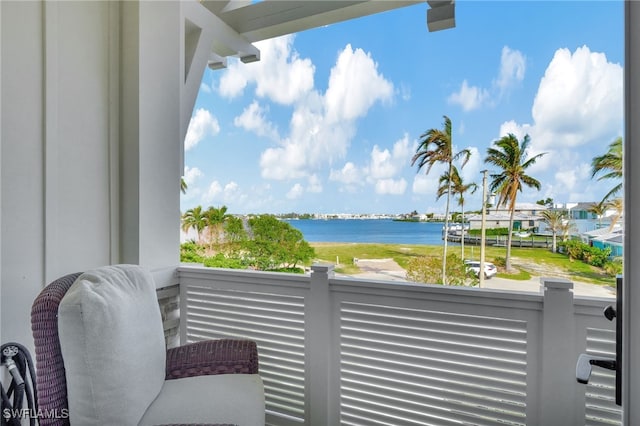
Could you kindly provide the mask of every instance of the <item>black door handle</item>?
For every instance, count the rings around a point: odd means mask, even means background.
[[[591,373],[593,365],[607,369],[612,370],[616,370],[616,360],[609,358],[599,358],[586,354],[581,354],[578,359],[576,366],[576,378],[579,383],[586,384],[588,383]]]

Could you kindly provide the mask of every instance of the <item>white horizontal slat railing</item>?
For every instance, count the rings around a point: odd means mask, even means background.
[[[542,279],[540,294],[392,282],[373,282],[334,277],[332,265],[314,265],[309,276],[183,266],[179,268],[182,343],[221,337],[240,337],[255,340],[259,347],[260,369],[265,385],[268,425],[396,425],[522,425],[561,424],[620,425],[620,411],[614,403],[614,376],[609,372],[594,368],[592,381],[586,387],[575,381],[575,363],[580,353],[611,356],[616,344],[612,325],[602,315],[602,310],[612,299],[574,299],[571,282],[559,279]]]

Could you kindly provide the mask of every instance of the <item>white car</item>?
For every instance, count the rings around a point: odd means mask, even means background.
[[[484,277],[488,279],[496,275],[497,274],[497,270],[496,266],[492,263],[488,262],[484,262]],[[472,271],[476,277],[479,277],[480,267],[480,262],[471,260],[465,260],[465,264],[468,271]]]

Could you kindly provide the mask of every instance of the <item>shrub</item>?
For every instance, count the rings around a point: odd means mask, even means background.
[[[204,248],[192,241],[184,243],[180,245],[180,261],[187,263],[203,263]]]
[[[558,244],[562,248],[562,252],[567,254],[570,259],[580,260],[590,265],[598,267],[603,267],[609,260],[611,252],[611,248],[602,249],[595,247],[593,247],[579,240],[567,240]]]
[[[604,271],[606,274],[614,277],[618,275],[623,273],[623,263],[622,258],[616,258],[606,262],[603,266]]]
[[[220,253],[215,256],[204,259],[204,266],[209,267],[223,268],[236,269],[246,269],[248,265],[243,259],[239,258],[231,257],[226,257],[224,254]]]
[[[408,281],[435,284],[442,284],[442,257],[434,256],[423,256],[421,257],[415,257],[409,260],[406,268]],[[465,285],[469,278],[463,261],[456,254],[448,254],[446,272],[447,285]]]
[[[508,235],[508,228],[488,228],[485,230],[485,234],[487,237],[492,236],[504,236]],[[479,237],[481,234],[481,229],[470,229],[468,232],[469,235]]]
[[[603,267],[609,259],[611,252],[611,248],[601,249],[587,246],[583,252],[583,260],[587,263],[593,266],[599,267]]]
[[[303,264],[310,261],[315,255],[314,249],[304,240],[301,232],[286,222],[281,221],[271,215],[262,215],[257,217],[250,218],[248,222],[250,227],[252,238],[246,241],[243,246],[246,256],[254,267],[260,270],[274,270],[278,268],[296,268],[298,264]]]
[[[492,263],[497,267],[502,267],[502,268],[506,267],[506,259],[505,257],[497,256],[499,257],[495,257],[493,262]]]

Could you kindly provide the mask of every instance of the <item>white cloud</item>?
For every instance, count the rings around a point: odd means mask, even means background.
[[[337,181],[344,184],[351,185],[358,184],[362,183],[363,179],[362,175],[362,171],[357,168],[352,162],[346,162],[342,169],[338,170],[332,169],[330,173],[329,179],[332,181]]]
[[[353,50],[349,43],[338,57],[336,64],[331,71],[328,88],[325,97],[328,122],[333,122],[345,120],[353,120],[364,115],[374,103],[380,100],[390,100],[393,94],[393,85],[380,74],[377,69],[378,65],[373,60],[371,55],[358,48]]]
[[[604,53],[591,52],[586,45],[571,52],[567,49],[557,49],[539,85],[532,108],[533,124],[522,124],[512,121],[503,123],[500,128],[500,137],[512,132],[521,141],[526,133],[532,138],[528,157],[547,152],[527,172],[545,184],[545,196],[561,201],[574,201],[597,200],[606,193],[606,187],[590,178],[590,164],[593,157],[605,152],[607,145],[622,133],[623,101],[623,68],[618,64],[608,62]]]
[[[518,138],[518,140],[522,140],[526,134],[530,135],[534,130],[530,124],[525,124],[521,125],[512,120],[511,120],[502,124],[499,131],[499,137],[507,136],[508,134],[512,134]]]
[[[504,46],[502,50],[500,70],[498,78],[495,83],[500,90],[502,92],[509,88],[513,85],[520,82],[524,79],[526,67],[526,60],[524,55],[519,51],[510,49],[508,46]]]
[[[377,65],[370,56],[359,49],[354,50],[348,44],[339,55],[336,64],[332,69],[327,90],[323,95],[314,90],[310,91],[295,104],[290,124],[290,135],[279,142],[280,146],[269,148],[262,153],[260,161],[262,177],[270,179],[295,179],[313,174],[324,165],[343,159],[355,134],[355,121],[365,115],[375,102],[389,100],[393,94],[393,85],[378,72]]]
[[[324,190],[323,189],[320,179],[315,174],[308,177],[308,184],[306,188],[306,191],[312,193],[320,193]]]
[[[374,179],[383,179],[391,177],[395,175],[396,171],[395,165],[391,162],[391,154],[387,148],[381,151],[377,145],[375,145],[371,153],[370,177]]]
[[[456,164],[456,168],[457,167],[462,178],[465,183],[470,183],[474,182],[480,185],[479,181],[481,181],[482,174],[481,171],[488,168],[484,161],[485,152],[480,152],[477,147],[468,147],[471,153],[471,154],[467,163],[464,167],[460,168],[460,164]]]
[[[244,193],[239,186],[235,181],[229,181],[224,187],[222,191],[222,204],[227,205],[231,211],[237,212],[242,211],[245,204],[249,197],[248,194]]]
[[[235,62],[230,62],[228,70],[224,73],[220,79],[219,88],[219,92],[221,96],[229,98],[234,98],[241,95],[248,83],[248,79],[245,74],[247,69]]]
[[[402,100],[407,102],[411,100],[412,96],[411,87],[405,84],[401,84],[400,87],[399,92]]]
[[[484,104],[489,98],[489,94],[487,90],[474,86],[469,86],[466,78],[462,83],[460,90],[456,93],[451,94],[448,98],[448,102],[451,104],[457,104],[461,106],[464,111],[470,111],[478,108]]]
[[[447,99],[448,103],[461,106],[464,111],[471,111],[487,105],[494,105],[499,97],[503,95],[519,82],[523,81],[526,71],[526,58],[520,51],[511,49],[507,46],[504,46],[501,53],[500,66],[497,78],[493,81],[490,89],[470,85],[466,79],[462,82],[460,89],[456,92],[451,94]]]
[[[191,118],[185,139],[184,148],[188,150],[194,147],[208,135],[213,136],[217,135],[220,131],[220,127],[217,119],[207,110],[203,108],[199,108]]]
[[[212,87],[207,84],[203,82],[202,82],[200,86],[200,91],[201,91],[208,94],[212,93]]]
[[[291,200],[300,198],[303,194],[304,193],[304,189],[300,183],[297,183],[287,192],[286,197],[287,199],[291,199]]]
[[[218,181],[213,181],[209,186],[207,191],[202,198],[203,204],[210,204],[222,193],[223,189],[221,185]]]
[[[434,184],[437,188],[437,180],[431,176],[423,174],[417,174],[414,178],[412,186],[412,192],[416,194],[426,194],[435,193]]]
[[[274,148],[269,148],[262,153],[260,158],[261,176],[267,179],[279,180],[294,179],[303,177],[307,174],[306,165],[306,155],[304,151],[305,147],[303,145],[288,142],[284,147]]]
[[[278,132],[276,126],[271,122],[266,119],[266,115],[267,109],[260,106],[257,101],[253,101],[242,113],[240,116],[234,118],[234,125],[245,129],[245,130],[254,132],[257,136],[264,136],[277,141],[279,138]]]
[[[261,61],[254,63],[246,64],[236,61],[230,63],[220,80],[220,95],[231,98],[241,95],[246,87],[251,83],[255,84],[255,92],[257,96],[267,98],[275,102],[286,105],[294,104],[313,88],[315,69],[310,59],[302,59],[293,48],[294,35],[288,35],[255,43],[255,46],[261,51]]]
[[[415,147],[410,146],[409,141],[409,137],[406,133],[402,139],[395,142],[391,152],[387,149],[381,150],[376,144],[373,148],[371,154],[371,162],[369,168],[369,177],[372,179],[384,179],[396,176],[399,172],[407,167],[410,163]]]
[[[621,131],[623,112],[623,70],[620,65],[608,62],[604,53],[591,52],[587,45],[577,49],[573,54],[567,49],[557,50],[540,83],[532,109],[532,114],[536,129],[536,142],[542,148],[548,148],[560,145],[578,147],[603,138]]]
[[[192,167],[186,166],[185,167],[184,176],[185,183],[189,186],[193,185],[196,181],[199,178],[203,176],[203,173],[196,167],[190,168]]]
[[[375,188],[375,192],[378,194],[382,194],[399,195],[404,194],[407,186],[407,181],[403,178],[398,179],[381,179],[376,181]]]

